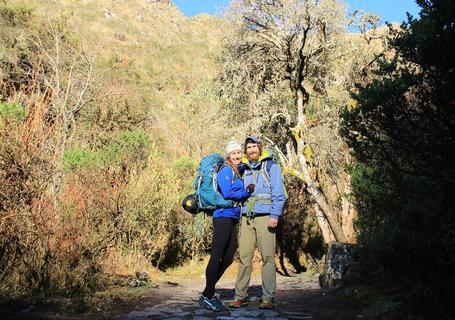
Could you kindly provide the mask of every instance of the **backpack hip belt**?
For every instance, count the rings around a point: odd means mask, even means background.
[[[254,218],[254,207],[256,203],[267,204],[272,204],[271,195],[269,194],[258,194],[254,196],[249,198],[248,199],[246,203],[248,209],[246,215],[248,219]]]

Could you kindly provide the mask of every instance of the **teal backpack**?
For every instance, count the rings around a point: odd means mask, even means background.
[[[190,213],[195,214],[202,211],[211,216],[216,208],[223,208],[232,207],[235,203],[230,200],[225,200],[218,190],[217,178],[217,174],[223,165],[225,160],[220,154],[214,153],[202,159],[199,164],[199,173],[194,182],[195,193],[186,197],[182,204],[183,208]]]
[[[214,210],[218,208],[225,208],[234,206],[234,202],[230,200],[225,200],[218,190],[217,178],[217,174],[223,165],[225,160],[220,154],[215,153],[205,157],[200,161],[199,168],[199,174],[194,183],[197,197],[199,210],[208,213],[213,213]]]

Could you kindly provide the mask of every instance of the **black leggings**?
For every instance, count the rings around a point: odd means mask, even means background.
[[[212,298],[215,292],[215,285],[222,276],[226,269],[232,264],[234,255],[237,245],[237,230],[236,228],[237,220],[232,218],[221,217],[212,218],[214,228],[212,241],[211,256],[206,269],[206,286],[202,294],[208,298]]]

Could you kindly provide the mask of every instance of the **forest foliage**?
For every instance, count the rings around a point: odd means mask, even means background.
[[[421,8],[420,18],[409,18],[399,31],[390,32],[390,43],[394,53],[390,59],[381,59],[379,66],[374,71],[374,79],[366,84],[359,84],[353,94],[358,106],[344,112],[342,132],[357,160],[353,167],[352,184],[358,215],[357,225],[359,246],[358,282],[374,284],[389,296],[385,303],[389,312],[381,316],[388,319],[400,313],[402,318],[408,317],[413,318],[412,310],[429,318],[449,316],[455,302],[453,296],[455,280],[453,274],[455,246],[454,193],[454,150],[455,98],[453,89],[455,85],[455,66],[452,58],[455,53],[455,7],[452,1],[417,1]]]

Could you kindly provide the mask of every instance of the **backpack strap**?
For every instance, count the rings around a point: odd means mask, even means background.
[[[271,159],[267,159],[261,163],[261,173],[267,186],[269,187],[271,186],[270,182],[271,178],[270,173],[271,168],[274,163],[275,162]]]
[[[198,206],[200,209],[202,206],[202,204],[200,196],[200,189],[202,182],[202,174],[200,174],[198,178],[198,182],[197,186],[196,191]]]
[[[264,178],[268,183],[268,186],[271,186],[270,181],[270,171],[273,164],[276,164],[275,160],[269,159],[264,162],[266,162],[266,166],[264,167],[267,169],[262,171]],[[281,172],[282,183],[284,192],[285,198],[288,199],[288,193],[286,187],[284,183],[284,179],[283,172]]]
[[[217,175],[224,167],[229,167],[232,171],[233,174],[231,184],[233,184],[237,176],[238,177],[240,178],[240,176],[236,175],[236,174],[233,169],[233,168],[228,165],[224,163],[225,164],[220,165],[218,169],[218,171],[217,169],[214,175],[213,173],[213,177],[214,187],[216,186],[216,190],[219,194],[221,192],[218,190]],[[239,202],[235,202],[234,200],[233,206],[234,208],[238,206],[239,206]],[[225,210],[223,209],[225,208],[221,208],[221,211]]]
[[[232,171],[233,175],[232,174],[232,179],[231,183],[232,185],[237,177],[239,178],[243,178],[241,177],[234,172],[233,168],[228,165],[225,163],[221,165],[217,171],[216,169],[216,173],[217,173],[222,170],[221,169],[225,167],[229,167]],[[218,174],[213,175],[216,177],[217,175]]]

